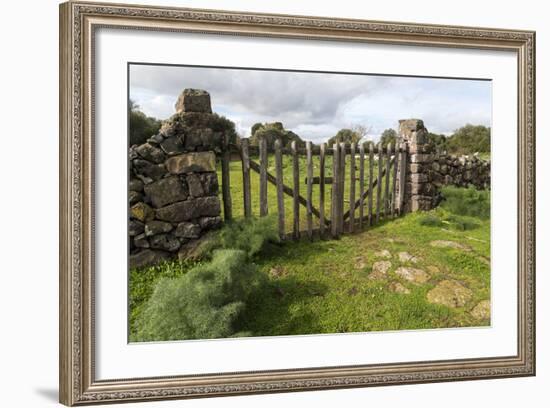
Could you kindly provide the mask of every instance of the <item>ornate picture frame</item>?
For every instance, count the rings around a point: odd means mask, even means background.
[[[223,11],[93,3],[72,1],[60,5],[60,324],[60,401],[69,406],[94,403],[123,402],[294,391],[527,376],[535,375],[535,32],[526,31],[296,16],[259,14]],[[441,47],[455,49],[502,50],[516,53],[518,67],[517,90],[518,99],[517,160],[518,211],[517,294],[518,302],[517,353],[513,355],[466,359],[245,372],[100,380],[95,375],[95,331],[94,308],[95,302],[94,199],[95,195],[94,160],[94,61],[95,31],[102,27],[169,32],[188,32],[293,39]]]

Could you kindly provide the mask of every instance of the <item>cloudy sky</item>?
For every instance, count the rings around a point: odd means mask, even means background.
[[[254,123],[279,121],[306,140],[317,142],[325,141],[340,129],[361,125],[369,129],[369,138],[376,140],[385,128],[396,128],[399,119],[421,118],[430,132],[450,134],[456,129],[468,123],[491,126],[491,81],[467,80],[317,73],[172,66],[140,65],[130,65],[130,96],[147,115],[163,119],[170,117],[175,111],[174,105],[178,95],[184,88],[199,88],[210,92],[213,111],[232,120],[241,136],[249,136],[251,127]]]

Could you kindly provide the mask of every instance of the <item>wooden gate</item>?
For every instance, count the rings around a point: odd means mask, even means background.
[[[276,140],[272,148],[268,148],[266,138],[261,138],[258,146],[251,146],[248,139],[241,139],[239,145],[231,144],[225,138],[221,161],[222,196],[225,221],[242,216],[250,218],[253,214],[253,197],[258,205],[257,215],[263,217],[274,211],[277,215],[279,235],[283,239],[338,237],[342,234],[361,231],[376,224],[382,220],[397,217],[403,210],[407,154],[405,145],[375,145],[371,143],[337,143],[329,147],[324,143],[316,147],[307,141],[304,147],[298,147],[294,140],[289,148],[282,146],[281,140]],[[231,157],[238,157],[241,163],[239,171],[242,175],[242,191],[231,190]],[[233,199],[243,200],[241,214],[233,214]],[[251,183],[251,172],[258,173],[257,183]],[[269,194],[269,184],[274,191]],[[236,172],[233,165],[233,177]],[[252,187],[257,185],[256,192]]]

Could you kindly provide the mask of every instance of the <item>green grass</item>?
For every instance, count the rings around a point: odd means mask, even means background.
[[[244,312],[235,324],[234,332],[248,332],[255,336],[287,335],[458,327],[488,325],[489,321],[477,321],[469,312],[480,300],[490,299],[490,221],[460,216],[459,220],[475,223],[475,227],[468,229],[455,228],[452,220],[458,216],[440,208],[427,213],[413,213],[352,235],[346,235],[338,240],[301,241],[270,246],[253,259],[261,271],[268,277],[268,283],[251,296]],[[191,264],[174,262],[158,267],[131,272],[130,285],[131,322],[140,313],[143,303],[152,292],[155,282],[163,276],[177,276],[189,270]],[[472,298],[463,308],[453,308],[431,304],[426,299],[426,293],[443,279],[457,280],[473,292]],[[430,281],[417,287],[394,274],[397,267],[406,265],[430,271]],[[374,253],[385,249],[391,252],[389,278],[383,281],[369,279],[373,263],[380,259]],[[433,240],[445,240],[458,242],[470,248],[469,252],[451,248],[437,248],[430,245]],[[410,290],[411,294],[399,294],[388,289],[391,282],[399,282]],[[420,259],[414,264],[399,261],[398,252],[406,252]],[[442,222],[426,224],[423,220],[428,216]]]

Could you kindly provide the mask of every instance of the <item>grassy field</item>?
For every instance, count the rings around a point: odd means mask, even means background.
[[[262,335],[353,332],[486,325],[490,321],[476,319],[468,312],[481,301],[490,298],[489,241],[489,221],[479,223],[476,229],[464,231],[423,225],[418,222],[425,216],[417,213],[407,215],[397,220],[387,222],[365,232],[345,236],[338,240],[287,244],[275,249],[257,261],[261,268],[270,278],[272,285],[254,298],[240,322],[240,329]],[[448,279],[459,281],[472,291],[472,297],[463,307],[455,308],[428,303],[426,295],[437,283]],[[413,284],[394,273],[399,266],[409,266],[429,272],[429,280],[422,284]],[[386,279],[370,279],[374,263],[381,260],[389,261],[391,265]],[[437,240],[459,242],[468,250],[452,248],[436,248],[429,244]],[[408,290],[408,294],[393,292],[391,288],[397,281]],[[417,258],[415,263],[400,260],[399,255],[402,251]],[[383,250],[389,251],[389,258],[377,256]],[[439,216],[446,217],[443,211],[438,211]]]
[[[442,209],[432,210],[428,216],[424,213],[413,213],[381,224],[368,230],[334,240],[303,241],[273,245],[254,260],[268,279],[268,284],[252,296],[244,313],[237,322],[235,330],[250,333],[255,336],[309,334],[474,326],[489,325],[489,318],[475,318],[471,311],[478,303],[490,299],[490,221],[467,217],[461,217],[468,229],[460,230],[451,222],[453,215]],[[189,270],[195,263],[173,263],[131,273],[130,286],[131,326],[160,277],[177,277]],[[472,292],[465,305],[456,308],[430,303],[426,294],[443,280],[457,281]],[[419,269],[429,274],[429,280],[419,284],[411,282],[396,274],[396,270],[401,266]],[[372,279],[374,263],[387,260],[392,264],[384,279]],[[459,244],[459,248],[441,248],[430,245],[435,241],[454,242]],[[395,292],[394,286],[399,283],[406,293]],[[399,253],[404,253],[416,259],[402,260]],[[439,221],[424,226],[426,218]]]

